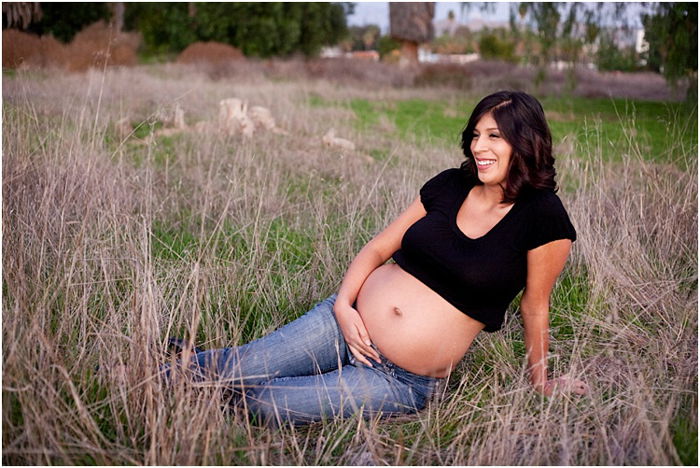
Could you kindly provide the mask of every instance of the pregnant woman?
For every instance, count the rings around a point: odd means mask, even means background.
[[[464,356],[479,331],[494,332],[500,329],[508,305],[524,287],[520,306],[531,382],[535,390],[549,396],[557,384],[583,395],[587,386],[579,380],[548,379],[547,367],[549,299],[553,286],[564,266],[576,233],[556,192],[551,136],[540,102],[526,93],[501,91],[479,101],[462,133],[462,148],[466,158],[461,167],[444,170],[422,186],[419,196],[402,214],[362,248],[349,267],[337,294],[325,299],[300,318],[262,338],[242,346],[198,352],[184,368],[199,380],[216,381],[233,390],[241,403],[262,422],[300,424],[362,412],[363,417],[412,413],[424,407],[440,379],[444,379]]]

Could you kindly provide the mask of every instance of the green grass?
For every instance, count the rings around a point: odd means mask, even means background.
[[[550,327],[558,340],[571,339],[575,337],[577,326],[583,319],[585,314],[592,308],[591,301],[590,281],[585,271],[581,273],[575,273],[568,268],[560,277],[556,286],[552,293],[550,313]]]
[[[183,222],[176,223],[157,220],[153,222],[152,230],[151,255],[156,258],[170,260],[182,260],[194,255],[199,244],[199,240],[193,229],[186,227]]]
[[[126,154],[130,157],[136,167],[142,167],[150,157],[156,167],[163,168],[178,160],[178,153],[192,145],[185,135],[176,135],[170,136],[159,136],[154,139],[151,148],[142,140],[127,140],[125,147]],[[148,136],[154,128],[148,130],[142,130],[137,133]],[[116,145],[113,143],[110,149],[116,149]],[[143,129],[145,127],[138,127]]]
[[[697,419],[693,419],[689,414],[684,416],[678,416],[675,421],[673,429],[673,443],[684,466],[698,466],[698,434]]]
[[[430,101],[414,99],[392,102],[376,102],[363,99],[352,99],[348,105],[356,113],[358,129],[371,132],[373,126],[377,125],[381,115],[385,115],[396,127],[397,137],[429,144],[434,142],[440,144],[458,145],[461,137],[461,131],[465,123],[464,118],[445,115],[446,103],[438,101]]]
[[[542,99],[543,107],[549,115],[548,119],[555,145],[572,134],[578,144],[577,155],[589,154],[588,148],[592,142],[601,141],[604,160],[620,161],[622,157],[621,148],[636,146],[644,159],[657,162],[671,162],[686,170],[687,161],[677,155],[678,148],[697,145],[697,109],[685,103],[675,103],[575,97],[547,97]],[[372,101],[365,99],[352,99],[345,102],[331,101],[312,95],[308,101],[311,107],[334,106],[347,106],[355,113],[357,130],[371,133],[383,116],[396,126],[396,138],[411,139],[423,144],[438,144],[453,147],[459,147],[462,131],[471,110],[476,102],[472,100],[464,100],[455,104],[444,100],[428,100],[414,99],[390,101]]]
[[[551,116],[549,120],[554,142],[559,142],[565,135],[575,135],[578,143],[584,147],[599,138],[603,143],[604,155],[605,160],[620,160],[622,156],[620,149],[627,148],[629,140],[639,147],[641,155],[649,161],[662,162],[674,162],[673,150],[681,146],[689,147],[697,144],[697,108],[691,107],[684,103],[674,103],[612,99],[560,98],[547,97],[542,100],[543,107]]]

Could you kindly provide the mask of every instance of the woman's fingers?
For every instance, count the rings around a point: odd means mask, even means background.
[[[381,360],[378,354],[375,349],[361,341],[360,342],[356,344],[356,346],[360,351],[364,355],[373,359],[378,362]]]
[[[361,340],[353,340],[349,344],[353,346],[360,353],[365,357],[369,357],[379,362],[381,360],[378,354],[375,349],[370,346],[366,344]]]
[[[370,367],[373,367],[371,363],[369,361],[356,347],[351,344],[348,344],[348,346],[353,355],[357,360]]]
[[[368,361],[367,356],[379,362],[381,357],[373,347],[367,331],[358,312],[352,308],[345,308],[337,312],[340,327],[346,342],[354,356],[361,362],[370,366],[372,364]]]
[[[369,337],[368,332],[361,321],[358,323],[356,323],[356,328],[360,338],[361,343],[358,344],[364,354],[371,357],[377,361],[381,360],[379,355],[377,351],[371,346],[371,341]]]
[[[356,345],[364,355],[372,358],[376,361],[382,361],[378,353],[372,346],[367,344],[364,340],[360,340]]]

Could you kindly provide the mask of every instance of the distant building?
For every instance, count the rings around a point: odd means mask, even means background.
[[[379,61],[380,57],[378,52],[374,50],[363,51],[343,52],[341,48],[337,46],[331,47],[322,47],[320,54],[320,58],[348,58],[366,60],[375,61]]]
[[[464,64],[475,61],[480,59],[480,55],[477,53],[470,53],[468,54],[449,54],[441,56],[439,62],[441,63],[445,63]]]
[[[368,50],[366,51],[356,51],[345,53],[345,57],[356,59],[368,60],[373,61],[379,61],[380,57],[379,53],[374,50]]]
[[[336,58],[345,56],[343,52],[339,46],[326,46],[321,48],[320,55],[321,58]]]
[[[649,51],[649,43],[645,39],[645,31],[642,29],[637,29],[636,32],[635,51],[639,54],[645,53]]]
[[[419,63],[440,63],[463,64],[478,60],[480,57],[478,53],[462,54],[442,54],[434,53],[427,47],[421,46],[418,51]]]

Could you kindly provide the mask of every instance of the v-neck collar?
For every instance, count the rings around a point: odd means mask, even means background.
[[[471,186],[467,188],[466,194],[462,197],[456,197],[455,205],[451,219],[453,230],[462,237],[470,241],[479,241],[484,239],[499,228],[514,211],[521,205],[520,201],[516,200],[507,213],[493,226],[487,232],[480,236],[475,238],[470,237],[464,233],[458,225],[457,220],[458,213],[462,206],[466,201],[469,195],[476,184],[471,184]]]

